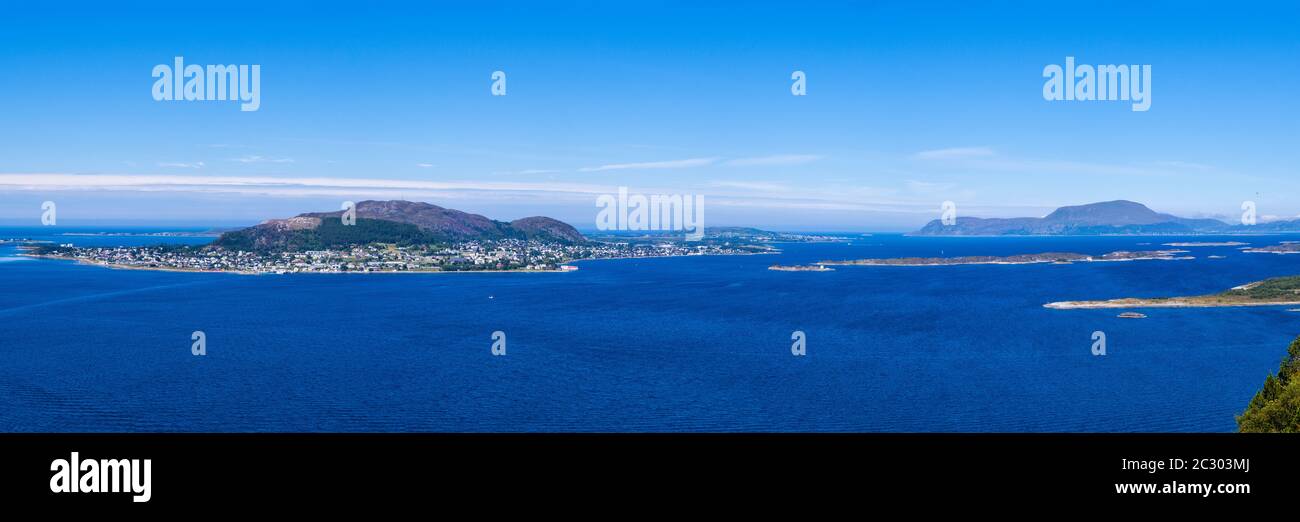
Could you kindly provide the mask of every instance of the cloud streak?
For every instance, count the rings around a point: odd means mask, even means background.
[[[930,150],[919,152],[914,155],[915,159],[930,160],[949,160],[960,159],[983,158],[993,157],[997,155],[993,149],[986,147],[956,147],[952,148]]]
[[[727,166],[774,166],[797,165],[811,163],[823,158],[819,155],[797,154],[787,154],[785,155],[777,155],[749,158],[739,158],[726,161],[723,164]]]
[[[651,162],[608,164],[595,167],[588,167],[580,168],[578,172],[596,172],[616,170],[646,170],[691,168],[712,165],[720,159],[716,157],[710,157],[708,158],[696,158],[677,160]]]
[[[226,194],[253,197],[325,197],[386,199],[415,198],[458,200],[527,200],[553,202],[564,201],[583,206],[593,205],[597,195],[617,193],[618,186],[609,184],[540,182],[442,181],[354,178],[239,176],[90,174],[45,173],[0,173],[0,193],[16,191],[102,193],[116,191],[152,193]],[[799,188],[775,183],[733,181],[711,181],[692,187],[631,187],[634,192],[653,194],[693,193],[706,195],[714,205],[743,207],[838,210],[867,210],[919,208],[918,201],[896,198],[892,191],[859,186],[822,189]],[[924,209],[932,206],[925,200]]]
[[[293,163],[296,161],[291,158],[270,158],[258,155],[250,155],[237,158],[232,158],[231,161],[248,164],[259,163]]]
[[[382,179],[309,177],[299,178],[273,177],[83,174],[32,173],[28,174],[0,174],[0,190],[35,191],[115,191],[225,193],[272,196],[306,196],[398,193],[402,191],[446,192],[457,191],[527,192],[542,194],[598,194],[610,192],[610,187],[585,184],[452,181],[429,181]]]

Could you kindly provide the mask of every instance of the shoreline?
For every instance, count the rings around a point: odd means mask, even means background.
[[[1063,301],[1044,304],[1043,308],[1056,309],[1105,309],[1128,308],[1219,308],[1242,307],[1278,306],[1295,306],[1300,305],[1300,301],[1254,302],[1225,303],[1207,302],[1200,302],[1171,299],[1157,302],[1142,300],[1081,301]]]
[[[1300,305],[1300,276],[1282,276],[1244,284],[1233,287],[1226,291],[1215,294],[1167,297],[1141,298],[1132,297],[1103,300],[1058,301],[1044,304],[1043,308],[1054,309],[1103,309],[1126,308],[1221,308],[1244,307],[1295,306]]]
[[[1106,237],[1110,238],[1121,237],[1143,238],[1174,237],[1257,237],[1300,234],[1300,232],[1292,231],[1278,231],[1276,232],[1229,233],[1208,233],[1198,234],[1194,233],[1164,234],[994,234],[988,235],[966,234],[922,234],[906,233],[898,234],[906,237],[929,238],[1050,238],[1056,237],[1067,238],[1075,238]]]
[[[1165,243],[1161,246],[1180,247],[1232,247],[1249,246],[1250,243],[1231,241],[1227,242],[1183,242]]]
[[[274,271],[212,270],[167,267],[151,267],[115,264],[84,259],[24,253],[18,253],[17,256],[38,259],[69,261],[79,264],[109,269],[187,273],[222,274],[231,274],[245,276],[276,276],[309,274],[314,275],[421,274],[463,274],[486,273],[521,273],[544,274],[577,272],[578,270],[553,269],[549,270],[529,270],[525,269],[505,270],[496,269],[488,270],[402,270],[358,271],[310,271],[278,273]],[[674,258],[689,257],[710,257],[779,254],[779,251],[736,254],[705,254],[599,258],[585,258],[566,261],[562,264],[570,264],[588,261]]]
[[[429,270],[403,271],[392,270],[374,271],[333,271],[329,272],[311,271],[278,273],[273,271],[259,272],[240,270],[210,270],[167,267],[147,267],[106,263],[90,260],[63,257],[28,254],[17,254],[24,257],[74,262],[78,264],[117,270],[131,270],[188,273],[225,274],[252,276],[301,275],[307,274],[317,275],[377,274],[444,274],[467,273],[561,273],[576,272],[577,270],[474,270],[436,271]]]
[[[782,252],[778,251],[771,251],[769,252],[759,252],[728,254],[686,254],[655,256],[612,257],[598,258],[585,258],[568,261],[568,263],[573,263],[591,261],[614,260],[656,259],[692,257],[734,257],[756,255],[763,255],[778,254]]]
[[[942,262],[928,263],[864,263],[828,261],[813,264],[832,266],[877,266],[910,267],[955,266],[986,265],[1028,265],[1043,264],[1066,265],[1080,263],[1122,262],[1141,261],[1163,261],[1196,260],[1194,256],[1165,257],[1153,257],[1118,259],[1085,259],[1061,261],[1045,260],[1023,261],[978,261],[946,263]]]

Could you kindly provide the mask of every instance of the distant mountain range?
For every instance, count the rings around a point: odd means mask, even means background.
[[[1177,235],[1300,232],[1300,220],[1270,222],[1253,225],[1233,225],[1214,219],[1185,218],[1156,212],[1142,204],[1130,201],[1118,200],[1084,205],[1062,207],[1043,218],[992,218],[958,217],[953,225],[944,225],[941,220],[933,220],[912,235],[939,236],[1056,235]]]
[[[212,245],[216,247],[240,250],[283,250],[290,251],[335,248],[367,243],[394,243],[399,245],[452,243],[476,240],[531,239],[570,243],[586,242],[586,238],[573,227],[563,222],[547,217],[529,217],[507,222],[497,221],[478,215],[421,202],[399,201],[362,201],[356,205],[356,224],[346,226],[342,224],[343,211],[301,214],[291,218],[270,220],[255,226],[222,234]]]

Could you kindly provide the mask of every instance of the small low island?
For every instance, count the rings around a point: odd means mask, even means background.
[[[1052,309],[1099,309],[1122,308],[1169,308],[1267,306],[1289,306],[1300,305],[1300,276],[1287,276],[1246,284],[1215,294],[1197,296],[1154,298],[1127,298],[1096,301],[1067,301],[1048,303],[1043,306]]]
[[[778,271],[805,272],[823,272],[832,271],[835,269],[820,265],[783,265],[775,264],[768,267],[769,270]]]
[[[1182,250],[1158,250],[1154,251],[1119,251],[1097,256],[1085,254],[1055,252],[1006,256],[970,256],[925,258],[921,257],[883,258],[831,261],[821,261],[817,265],[852,266],[938,266],[991,264],[1010,265],[1051,263],[1056,264],[1066,264],[1078,262],[1107,262],[1153,260],[1186,260],[1195,258],[1178,255],[1187,252]]]
[[[1164,246],[1179,247],[1233,247],[1250,245],[1248,243],[1233,241],[1229,241],[1227,242],[1185,242],[1165,243]]]
[[[1284,242],[1278,245],[1243,249],[1242,252],[1249,253],[1293,254],[1300,254],[1300,243],[1290,242]]]

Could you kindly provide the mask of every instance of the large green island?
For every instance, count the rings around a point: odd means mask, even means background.
[[[1288,276],[1269,279],[1239,286],[1219,293],[1199,296],[1148,298],[1126,298],[1096,301],[1064,301],[1045,304],[1045,308],[1060,309],[1147,308],[1214,307],[1300,305],[1300,276]]]

